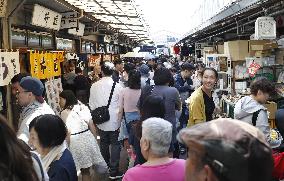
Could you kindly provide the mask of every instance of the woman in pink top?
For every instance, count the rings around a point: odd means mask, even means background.
[[[160,118],[149,118],[143,122],[142,127],[142,137],[140,141],[141,149],[143,155],[147,162],[141,165],[138,165],[128,170],[123,178],[123,181],[184,181],[185,177],[185,160],[169,158],[168,153],[171,142],[172,134],[172,124],[165,120]]]
[[[130,123],[135,120],[139,120],[140,119],[140,115],[138,111],[137,104],[139,98],[141,93],[141,75],[139,71],[135,70],[131,70],[129,73],[128,78],[128,87],[124,88],[121,92],[119,99],[120,110],[119,111],[119,118],[120,122],[122,120],[123,112],[124,110],[127,130],[129,134],[130,128]]]

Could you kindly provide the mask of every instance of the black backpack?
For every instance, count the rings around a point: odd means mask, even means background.
[[[261,109],[253,113],[252,122],[253,126],[256,126],[256,122],[258,117],[258,115],[261,110]]]

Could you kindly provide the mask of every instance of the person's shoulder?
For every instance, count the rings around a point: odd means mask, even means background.
[[[178,93],[180,92],[176,89],[178,88],[172,87],[168,87],[167,90],[168,93]]]
[[[181,166],[185,166],[186,160],[182,159],[175,159],[175,163],[173,164]]]
[[[129,169],[127,171],[125,174],[125,177],[130,177],[131,176],[132,177],[136,175],[139,175],[140,172],[143,172],[144,168],[142,167],[140,166],[142,165],[136,165],[136,166]]]

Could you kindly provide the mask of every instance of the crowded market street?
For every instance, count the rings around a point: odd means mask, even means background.
[[[284,181],[284,0],[179,0],[173,1],[151,0],[0,0],[0,173],[0,181],[205,181]]]

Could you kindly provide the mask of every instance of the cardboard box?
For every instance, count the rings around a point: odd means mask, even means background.
[[[249,53],[248,40],[239,40],[235,41],[229,41],[224,43],[224,54],[227,55],[231,57],[231,61],[245,60],[245,58],[249,56]]]
[[[250,40],[249,43],[250,51],[256,51],[269,50],[273,49],[278,48],[278,46],[277,42],[269,40]]]
[[[260,57],[260,58],[264,57],[268,57],[272,55],[272,51],[270,50],[265,50],[261,51],[255,51],[254,57],[255,56],[256,57]]]
[[[268,115],[268,119],[275,119],[275,114],[277,110],[277,103],[273,102],[268,102],[264,105],[267,109]]]

